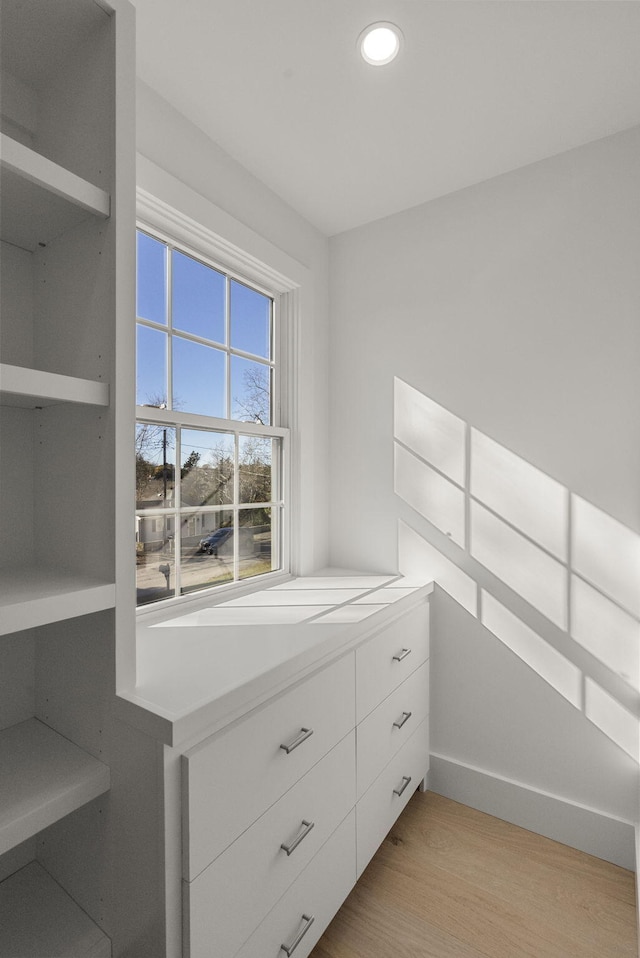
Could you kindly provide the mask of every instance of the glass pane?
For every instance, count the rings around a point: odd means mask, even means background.
[[[167,298],[166,294],[167,280],[167,248],[164,244],[141,232],[137,232],[137,317],[146,319],[162,324],[167,324]]]
[[[140,510],[172,507],[174,503],[175,467],[175,429],[146,423],[137,423],[135,441],[136,471],[136,509]]]
[[[239,482],[239,502],[248,503],[269,502],[272,497],[277,498],[277,484],[274,480],[274,466],[279,460],[279,440],[252,436],[239,436],[238,462]]]
[[[175,562],[174,558],[175,534],[175,514],[155,516],[142,514],[136,515],[136,570],[137,600],[138,606],[168,598],[175,595]]]
[[[209,506],[233,503],[234,464],[234,436],[216,432],[182,429],[181,434],[181,506]]]
[[[180,516],[181,528],[181,594],[216,585],[234,579],[234,552],[233,513],[230,509],[216,512],[196,512]]]
[[[245,509],[239,510],[239,539],[238,543],[239,559],[239,578],[242,579],[270,572],[274,567],[272,563],[272,508],[259,508],[257,509]]]
[[[175,250],[172,253],[172,327],[221,343],[225,343],[225,302],[226,280],[224,275],[188,256]]]
[[[231,418],[246,422],[254,422],[266,425],[271,424],[271,371],[269,366],[236,356],[231,356]]]
[[[270,298],[236,281],[230,281],[230,309],[231,343],[232,347],[267,359],[271,359],[271,308],[272,302]]]
[[[222,418],[226,418],[226,391],[225,374],[226,354],[219,350],[174,335],[173,340],[173,409]]]
[[[157,407],[167,402],[167,343],[168,337],[166,333],[138,324],[137,329],[136,368],[136,401],[137,405],[149,405]]]

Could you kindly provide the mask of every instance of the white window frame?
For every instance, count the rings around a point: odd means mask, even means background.
[[[136,420],[160,425],[219,430],[227,433],[279,437],[282,444],[282,468],[279,477],[282,526],[280,537],[280,568],[257,576],[205,588],[183,595],[179,594],[137,607],[137,617],[142,618],[154,616],[165,617],[169,611],[195,608],[226,600],[234,595],[247,594],[290,579],[295,563],[294,547],[296,538],[293,534],[296,483],[291,435],[296,423],[296,401],[299,311],[299,284],[195,220],[138,187],[137,192],[137,228],[241,282],[249,285],[274,300],[273,345],[275,365],[272,400],[272,421],[278,425],[263,427],[256,424],[166,409],[136,406]],[[156,518],[163,513],[145,509],[145,516]],[[174,560],[179,564],[178,549]],[[229,508],[238,509],[235,501]]]

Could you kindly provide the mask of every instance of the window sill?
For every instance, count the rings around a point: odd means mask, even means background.
[[[261,592],[274,586],[283,584],[294,578],[291,573],[279,570],[261,575],[255,579],[232,582],[185,595],[175,596],[136,608],[137,626],[149,626],[165,623],[176,617],[181,616],[247,595]]]

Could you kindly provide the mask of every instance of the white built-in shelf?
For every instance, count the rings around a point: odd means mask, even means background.
[[[61,887],[49,875],[38,862],[33,861],[0,884],[0,958],[111,958],[111,941]]]
[[[90,216],[106,218],[110,215],[110,199],[109,194],[5,134],[0,134],[0,164],[2,207],[1,240],[31,251],[37,250]]]
[[[67,572],[63,572],[40,566],[26,566],[9,569],[0,569],[0,635],[7,634],[111,608],[115,605],[115,584]]]
[[[0,363],[0,405],[36,408],[63,403],[70,403],[105,406],[109,405],[109,387],[107,383],[72,377],[24,367]]]
[[[110,772],[107,766],[35,718],[31,718],[0,732],[0,855],[109,790],[110,785]]]

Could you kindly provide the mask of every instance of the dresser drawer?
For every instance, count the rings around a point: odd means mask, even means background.
[[[232,958],[352,808],[355,801],[355,731],[351,732],[192,882],[184,882],[185,958]],[[291,851],[288,855],[281,845],[287,845]]]
[[[429,712],[429,663],[427,660],[366,717],[356,730],[357,755],[357,796],[361,797],[377,776],[400,748],[411,736]]]
[[[356,722],[361,722],[390,692],[404,681],[429,656],[429,608],[426,603],[394,621],[386,628],[371,638],[356,650]]]
[[[183,755],[183,876],[191,881],[242,832],[276,801],[354,727],[354,655],[349,654],[272,701],[229,729],[211,737]]]
[[[356,882],[355,837],[355,811],[352,811],[324,845],[311,862],[272,910],[238,953],[237,958],[285,958],[284,944],[290,949],[299,937],[299,943],[291,954],[297,958],[306,958]]]
[[[356,809],[357,837],[357,868],[360,875],[427,772],[429,763],[428,742],[428,717],[414,733],[386,767],[357,804]]]

